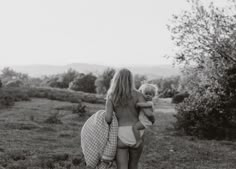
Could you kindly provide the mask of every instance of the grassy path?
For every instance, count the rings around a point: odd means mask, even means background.
[[[172,124],[176,120],[173,116],[174,112],[174,106],[170,104],[170,100],[162,100],[156,105],[156,109],[155,113],[156,117],[156,122],[153,128],[146,132],[145,146],[144,151],[142,156],[140,168],[145,169],[232,169],[236,168],[236,142],[225,141],[207,140],[199,140],[193,137],[187,136],[182,136],[175,131]]]

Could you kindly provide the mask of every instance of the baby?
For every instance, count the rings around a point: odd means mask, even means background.
[[[145,99],[148,102],[139,102],[135,105],[139,108],[141,108],[139,116],[139,121],[133,125],[133,131],[136,141],[136,143],[134,147],[139,147],[139,146],[142,142],[140,134],[140,130],[144,130],[144,129],[149,127],[149,126],[153,125],[154,121],[155,121],[153,113],[153,104],[152,100],[155,95],[156,97],[157,92],[157,88],[155,85],[149,84],[143,84],[139,89],[139,91],[143,94]],[[149,108],[147,109],[144,108]]]

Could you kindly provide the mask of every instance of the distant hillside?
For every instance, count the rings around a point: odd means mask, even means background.
[[[79,72],[83,73],[87,73],[91,72],[97,75],[98,74],[102,73],[108,66],[92,64],[78,63],[75,63],[71,64],[62,66],[48,65],[34,65],[14,66],[9,66],[13,69],[18,72],[26,73],[33,77],[39,77],[45,75],[50,75],[57,74],[65,72],[70,68],[77,70]],[[160,77],[165,77],[174,75],[178,75],[179,73],[180,72],[178,68],[174,68],[173,66],[169,65],[159,65],[155,66],[127,66],[133,73],[138,74],[147,75],[150,79]],[[116,68],[120,68],[118,67],[113,67]]]

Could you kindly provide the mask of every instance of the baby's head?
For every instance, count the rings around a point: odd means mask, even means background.
[[[152,84],[144,83],[146,84],[142,84],[139,89],[140,92],[146,97],[151,97],[152,98],[157,95],[158,89],[156,85]]]

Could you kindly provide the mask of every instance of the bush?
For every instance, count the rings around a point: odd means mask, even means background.
[[[230,100],[222,100],[222,98],[218,96],[213,93],[209,93],[203,94],[196,93],[195,95],[191,95],[187,98],[181,103],[176,106],[178,113],[174,116],[177,118],[176,127],[178,129],[183,129],[186,134],[191,135],[198,136],[199,138],[216,139],[232,139],[236,138],[236,131],[235,133],[236,125],[236,109],[232,107],[232,105],[235,105],[235,98]],[[231,108],[230,107],[231,104]]]
[[[159,97],[162,98],[170,98],[174,96],[175,94],[176,96],[177,91],[173,89],[167,89],[161,92],[160,93]]]
[[[62,122],[58,117],[58,113],[53,113],[52,115],[47,118],[44,122],[46,123],[53,124],[62,124]]]
[[[7,82],[5,86],[8,87],[21,87],[25,84],[20,80],[11,80]]]
[[[9,87],[11,88],[5,87],[1,89],[0,90],[0,96],[6,96],[13,97],[11,98],[15,101],[29,101],[30,99],[30,98],[27,91],[24,90],[24,88],[15,88]]]
[[[134,78],[135,88],[138,89],[139,89],[139,88],[143,83],[147,81],[147,76],[143,75],[135,74]]]
[[[184,93],[179,93],[175,95],[174,96],[172,99],[172,103],[177,104],[183,102],[185,98],[186,98],[190,95],[186,92]]]
[[[0,98],[0,107],[6,107],[13,106],[15,102],[13,97],[11,96],[5,95],[1,95]]]
[[[69,87],[71,90],[80,91],[91,93],[96,93],[96,89],[95,85],[96,75],[95,77],[92,73],[88,73],[90,74],[82,75],[78,76],[73,82],[71,82]]]
[[[84,116],[86,112],[86,106],[81,103],[79,103],[75,106],[73,106],[72,111],[73,114],[78,114],[80,116]]]
[[[67,69],[69,70],[63,74],[62,75],[62,86],[61,84],[62,88],[68,88],[70,83],[78,76],[79,76],[79,73],[77,71],[70,68],[71,69]]]
[[[105,94],[109,88],[110,87],[110,83],[115,73],[115,69],[111,68],[108,68],[105,70],[104,71],[100,76],[99,75],[95,82],[96,90],[97,93],[100,94]]]
[[[0,91],[0,106],[2,107],[6,107],[13,106],[16,100],[17,101],[29,101],[30,99],[30,98],[27,93],[27,92],[19,90],[19,87],[17,90],[13,90],[16,88],[1,88]]]
[[[68,88],[70,83],[77,77],[83,75],[81,74],[76,71],[72,69],[68,69],[68,71],[64,73],[50,76],[48,77],[44,77],[43,81],[42,85],[43,84],[50,87],[59,88]]]
[[[2,82],[4,85],[4,86],[8,83],[13,83],[11,84],[7,84],[11,86],[8,87],[18,87],[24,85],[28,82],[29,78],[30,77],[26,74],[17,72],[12,69],[8,67],[6,67],[2,69],[2,74],[0,75]]]
[[[59,75],[55,76],[54,76],[48,79],[46,83],[49,87],[59,88],[63,88],[62,77]]]
[[[150,82],[157,85],[158,87],[159,97],[164,98],[168,98],[172,97],[177,94],[177,91],[179,91],[180,77],[181,76],[170,76],[172,77],[160,78],[151,80]]]

